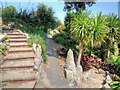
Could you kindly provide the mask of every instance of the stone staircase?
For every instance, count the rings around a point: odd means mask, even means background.
[[[9,48],[8,53],[5,57],[4,55],[3,63],[1,67],[2,79],[2,87],[5,88],[34,88],[36,82],[36,78],[35,77],[36,73],[34,69],[34,61],[35,55],[32,48],[30,47],[29,46],[27,42],[27,37],[24,35],[19,31],[14,30],[9,33],[7,31],[7,34],[9,38]]]

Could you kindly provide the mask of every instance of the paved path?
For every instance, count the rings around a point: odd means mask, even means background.
[[[47,75],[50,82],[53,87],[61,88],[64,87],[68,87],[68,83],[69,84],[67,80],[64,78],[63,78],[57,65],[57,60],[58,60],[55,55],[52,49],[53,45],[52,47],[52,40],[49,38],[46,39],[47,43],[47,56],[49,64],[49,68],[47,70]]]

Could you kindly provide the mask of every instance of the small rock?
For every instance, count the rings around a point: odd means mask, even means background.
[[[104,85],[105,90],[109,90],[107,89],[112,90],[110,86],[107,84]]]
[[[71,80],[69,86],[72,87],[76,87],[77,86],[77,82],[75,80]]]
[[[100,69],[99,70],[99,74],[105,74],[106,72],[104,70]]]
[[[34,42],[33,44],[33,49],[35,53],[36,51],[37,46]]]
[[[69,80],[73,79],[73,71],[69,69],[65,69],[65,77]]]
[[[107,74],[106,80],[108,84],[112,82],[112,80],[110,76],[108,75]]]

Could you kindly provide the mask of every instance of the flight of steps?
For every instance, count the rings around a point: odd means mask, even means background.
[[[35,76],[34,63],[34,58],[35,56],[32,48],[30,47],[29,46],[27,42],[27,37],[20,32],[18,31],[13,30],[12,32],[8,33],[7,34],[9,38],[9,48],[8,53],[5,57],[4,55],[4,61],[1,67],[2,71],[1,70],[2,74],[2,84],[3,88],[34,88],[34,86],[36,82]]]

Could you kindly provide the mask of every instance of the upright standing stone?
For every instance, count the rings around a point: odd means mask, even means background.
[[[82,79],[83,75],[82,77],[83,73],[83,69],[81,65],[80,65],[76,67],[77,78],[76,82],[77,80],[77,84],[81,84],[82,83]]]
[[[74,61],[74,57],[73,52],[70,48],[67,55],[66,64],[67,62],[67,67],[71,69],[71,70],[76,72],[75,64]]]
[[[76,70],[74,60],[73,52],[70,48],[67,54],[66,65],[65,71],[66,77],[66,78],[70,80],[70,81],[74,79],[74,75],[76,72]]]

